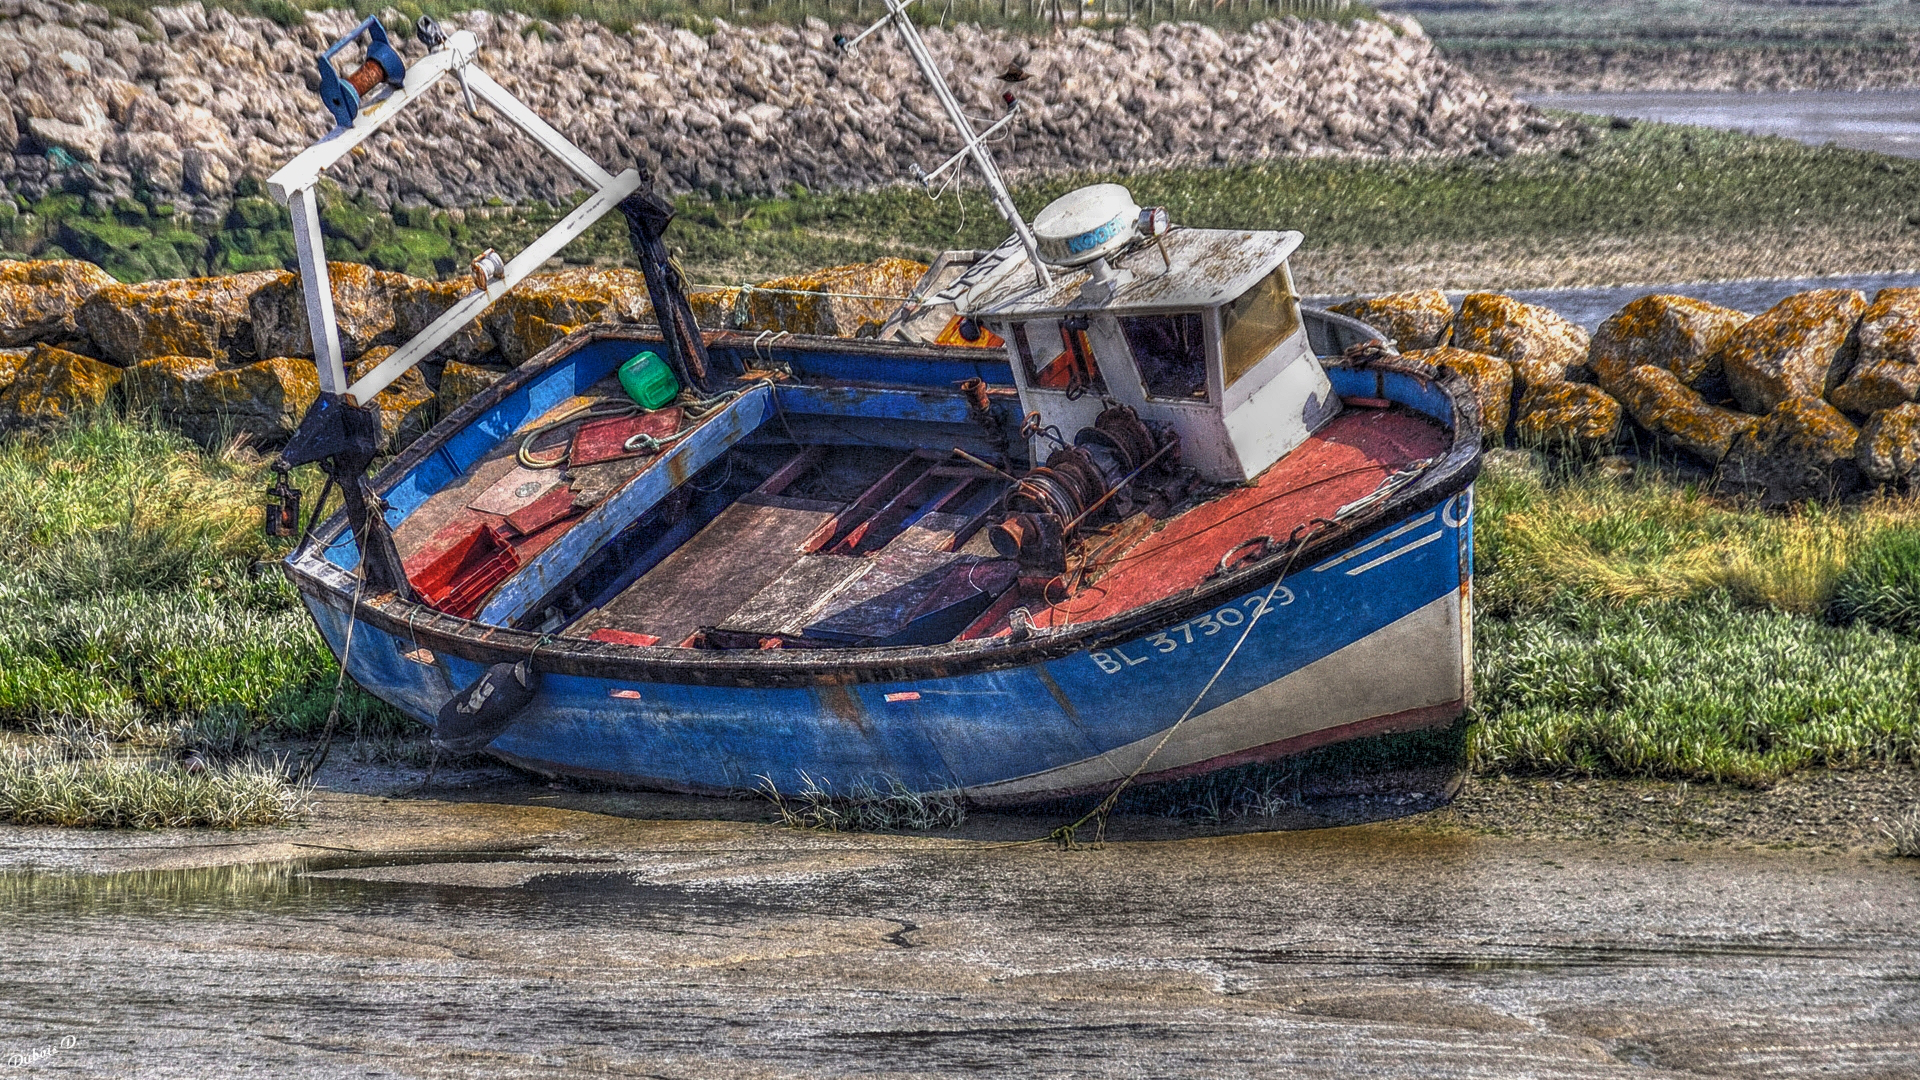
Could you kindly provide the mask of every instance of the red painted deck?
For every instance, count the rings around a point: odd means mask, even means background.
[[[1252,540],[1263,535],[1284,543],[1298,526],[1318,518],[1330,518],[1341,507],[1374,492],[1394,471],[1444,452],[1450,443],[1447,431],[1438,424],[1405,411],[1350,408],[1251,483],[1180,514],[1117,553],[1099,555],[1088,584],[1072,596],[1032,611],[1035,627],[1054,627],[1106,618],[1199,585],[1213,573],[1223,556],[1245,543],[1256,554]]]

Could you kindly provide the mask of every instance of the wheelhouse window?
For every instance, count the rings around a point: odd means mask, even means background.
[[[1105,393],[1107,388],[1094,357],[1083,320],[1036,320],[1012,323],[1011,335],[1029,387],[1065,391],[1071,400],[1088,392]]]
[[[1144,390],[1149,397],[1172,400],[1205,400],[1207,396],[1206,352],[1202,318],[1199,311],[1158,315],[1122,317],[1118,320],[1140,374]]]
[[[1222,311],[1222,347],[1225,385],[1231,385],[1265,358],[1300,327],[1299,308],[1284,264]]]

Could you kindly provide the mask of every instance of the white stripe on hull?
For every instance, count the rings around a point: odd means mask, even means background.
[[[1275,681],[1186,721],[1152,758],[1148,772],[1159,772],[1207,761],[1311,733],[1397,713],[1460,701],[1465,697],[1461,593],[1454,590],[1372,634]],[[970,796],[990,800],[1080,789],[1110,782],[1133,772],[1165,735],[1157,733],[1094,757],[1038,773],[966,789]]]

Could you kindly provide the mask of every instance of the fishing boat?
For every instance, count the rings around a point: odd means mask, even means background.
[[[971,160],[1011,229],[999,249],[942,259],[875,338],[754,335],[698,327],[661,238],[672,211],[636,170],[611,176],[483,74],[472,37],[420,24],[432,52],[406,70],[389,50],[333,84],[340,127],[269,181],[292,210],[323,392],[276,465],[320,462],[344,500],[342,511],[309,528],[284,565],[345,672],[369,691],[433,729],[438,746],[486,753],[535,773],[665,791],[720,794],[827,781],[959,793],[979,805],[1026,803],[1280,760],[1338,742],[1454,726],[1470,699],[1472,485],[1479,463],[1478,403],[1460,377],[1402,360],[1364,323],[1300,305],[1290,269],[1298,232],[1185,228],[1113,184],[1074,191],[1026,222],[1014,208],[984,143],[1006,119],[979,131],[961,108],[896,0],[850,47],[891,26],[927,76],[965,142],[929,179]],[[320,172],[437,80],[450,77],[558,155],[592,192],[576,211],[518,257],[475,260],[473,293],[357,382],[346,382],[311,195]],[[368,480],[380,429],[374,395],[605,212],[625,214],[659,327],[589,326],[548,348],[452,412]],[[283,479],[269,517],[295,531],[299,509]]]

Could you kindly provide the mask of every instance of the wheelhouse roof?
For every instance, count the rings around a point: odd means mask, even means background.
[[[1164,238],[1166,262],[1155,242],[1143,240],[1109,261],[1115,270],[1131,271],[1134,276],[1103,304],[1081,296],[1081,286],[1093,277],[1089,267],[1057,272],[1051,289],[1039,288],[1018,249],[1005,245],[944,291],[961,313],[980,318],[1009,319],[1058,316],[1103,311],[1119,314],[1221,305],[1239,297],[1276,269],[1299,245],[1303,236],[1298,232],[1174,228]]]

